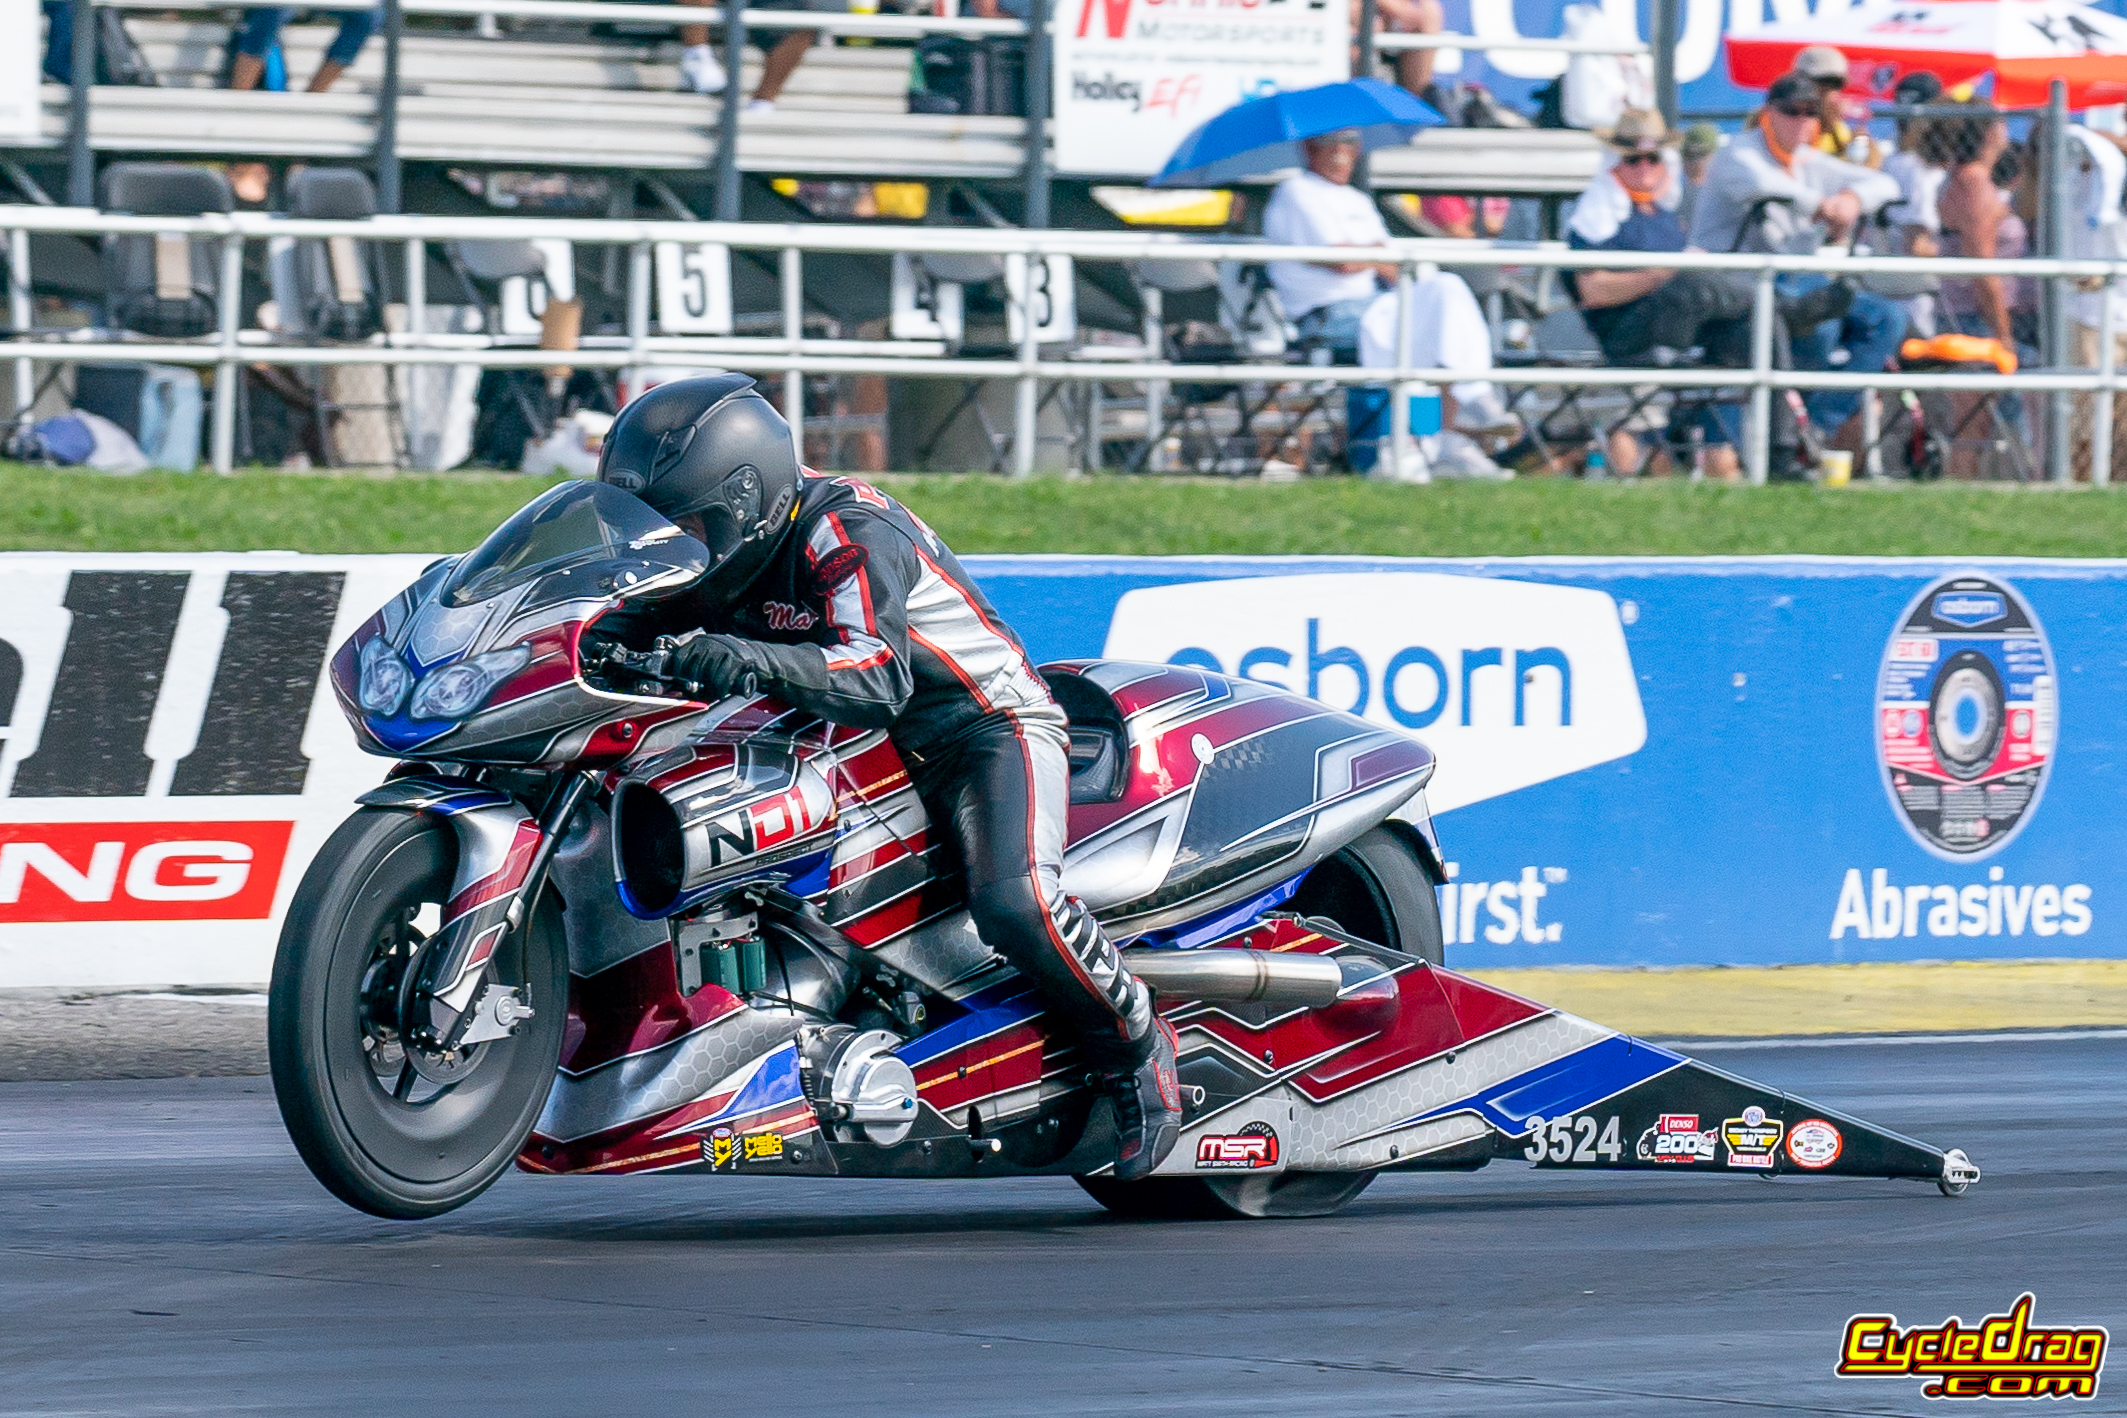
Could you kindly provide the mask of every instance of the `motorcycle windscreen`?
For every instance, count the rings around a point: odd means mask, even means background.
[[[716,561],[710,550],[634,496],[618,488],[598,483],[567,483],[548,490],[519,510],[453,568],[439,598],[456,609],[499,597],[539,578],[566,572],[565,579],[592,593],[632,599],[649,599],[676,592],[702,577]]]

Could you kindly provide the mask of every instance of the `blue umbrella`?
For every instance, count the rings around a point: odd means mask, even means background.
[[[1341,130],[1358,129],[1365,151],[1408,140],[1416,130],[1445,123],[1432,107],[1402,89],[1380,80],[1363,78],[1247,100],[1211,118],[1188,136],[1148,186],[1191,187],[1212,186],[1303,165],[1302,140]]]

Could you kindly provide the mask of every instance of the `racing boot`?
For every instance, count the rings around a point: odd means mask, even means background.
[[[1155,1020],[1152,1054],[1132,1073],[1116,1073],[1107,1076],[1118,1132],[1118,1153],[1112,1174],[1117,1181],[1137,1181],[1149,1176],[1166,1158],[1178,1141],[1183,1116],[1176,1064],[1176,1037],[1171,1026],[1163,1020]]]

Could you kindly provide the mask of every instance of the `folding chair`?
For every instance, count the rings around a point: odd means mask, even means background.
[[[382,331],[385,283],[381,250],[376,243],[346,236],[326,238],[276,238],[269,245],[269,273],[281,331],[300,339],[356,345],[372,343]],[[404,443],[403,421],[388,367],[377,365],[306,367],[302,380],[323,461],[331,466],[396,464]],[[367,174],[351,169],[307,168],[291,177],[287,187],[289,216],[304,219],[362,221],[375,215],[375,192]]]
[[[218,327],[219,240],[166,233],[140,234],[106,235],[103,245],[107,319],[112,328],[159,339],[196,339],[215,333]],[[224,176],[211,168],[165,163],[119,163],[106,170],[103,179],[103,206],[107,212],[154,216],[196,216],[233,211],[235,199]]]
[[[1875,451],[1893,455],[1885,462],[1902,464],[1908,479],[1938,480],[1949,473],[1959,443],[1980,442],[1998,466],[2005,464],[2019,483],[2039,480],[2035,456],[2002,408],[2002,399],[2022,397],[2014,393],[1899,390],[1898,406],[1885,420],[1876,442],[1861,451],[1859,462]],[[1905,341],[1897,358],[1898,370],[1917,373],[2014,374],[2017,357],[1992,338],[1951,334]],[[1987,433],[1968,441],[1967,434],[1984,418]],[[1959,399],[1970,400],[1960,415],[1956,408]]]

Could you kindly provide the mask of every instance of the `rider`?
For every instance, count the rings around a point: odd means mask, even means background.
[[[1114,1102],[1119,1138],[1116,1178],[1140,1179],[1158,1166],[1176,1142],[1181,1118],[1173,1034],[1084,905],[1060,886],[1068,794],[1067,720],[1015,637],[936,533],[893,499],[858,480],[823,476],[799,467],[787,423],[743,374],[722,374],[664,383],[625,406],[604,440],[598,478],[636,495],[710,549],[712,566],[687,594],[685,618],[704,627],[674,650],[673,671],[717,696],[759,690],[835,723],[888,730],[933,824],[956,840],[965,866],[970,914],[981,937],[1034,983],[1048,1008],[1068,1022]]]

